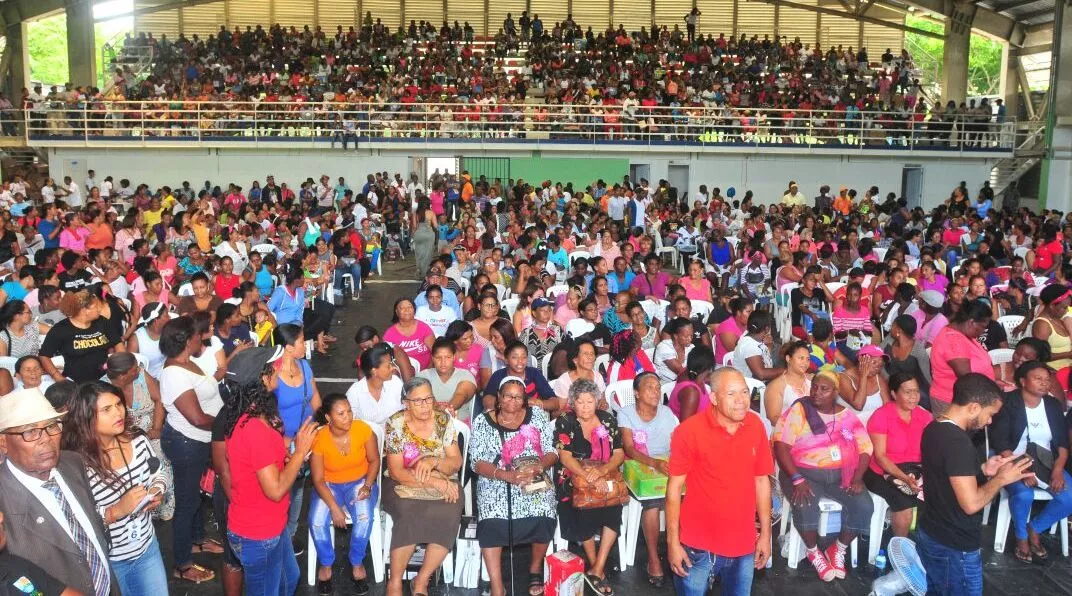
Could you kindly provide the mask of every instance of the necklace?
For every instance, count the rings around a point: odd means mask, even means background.
[[[350,454],[351,446],[351,436],[348,431],[346,434],[340,437],[333,434],[333,438],[341,455],[345,457]],[[341,438],[341,444],[339,443]]]

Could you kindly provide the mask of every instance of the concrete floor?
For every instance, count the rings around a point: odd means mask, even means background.
[[[335,350],[327,357],[314,356],[313,364],[322,392],[344,392],[355,377],[353,335],[359,325],[370,324],[382,332],[389,324],[392,306],[396,298],[415,295],[415,267],[411,260],[385,265],[383,278],[373,277],[364,290],[360,300],[339,307],[333,333],[340,338]],[[990,548],[984,549],[985,594],[989,595],[1064,594],[1072,596],[1072,567],[1069,560],[1061,557],[1059,539],[1046,535],[1044,543],[1052,555],[1047,565],[1025,565],[1013,557],[1011,538],[1006,554],[996,554]],[[753,595],[787,594],[844,596],[868,594],[875,575],[874,569],[866,564],[850,571],[847,579],[830,583],[821,582],[807,563],[803,561],[797,570],[790,570],[776,551],[773,568],[757,572],[753,585]],[[643,545],[639,544],[637,566],[620,573],[615,549],[611,559],[614,570],[607,574],[618,595],[644,595],[673,594],[671,585],[656,590],[645,581]],[[222,587],[218,580],[200,585],[172,580],[169,593],[173,595],[205,596],[222,594]],[[515,550],[516,595],[527,594],[525,582],[529,557],[527,547]],[[335,573],[336,578],[347,578],[346,545],[348,532],[337,532],[337,557]],[[161,524],[158,529],[166,564],[170,570],[171,558],[170,524]],[[441,585],[432,589],[432,594],[460,594],[478,596],[479,590],[463,590]],[[219,556],[195,555],[196,562],[219,572],[221,564]],[[315,589],[305,586],[305,554],[299,556],[299,566],[304,571],[298,594],[315,594]],[[987,543],[992,545],[995,514],[983,533]],[[338,581],[335,594],[349,594],[349,582]],[[372,595],[378,596],[384,593],[382,584],[373,586]],[[866,542],[860,542],[860,554],[866,553]],[[304,523],[299,530],[299,536],[306,536]]]

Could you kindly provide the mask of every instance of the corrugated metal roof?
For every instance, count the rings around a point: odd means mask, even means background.
[[[1054,21],[1056,4],[1054,0],[982,0],[977,4],[1008,16],[1028,25],[1037,25]]]

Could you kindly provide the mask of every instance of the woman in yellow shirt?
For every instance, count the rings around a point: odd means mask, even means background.
[[[346,395],[334,393],[326,396],[316,414],[317,422],[323,426],[313,441],[310,463],[311,474],[315,491],[309,512],[309,523],[318,562],[317,587],[318,594],[332,594],[332,567],[335,557],[334,546],[330,526],[346,528],[348,514],[353,526],[350,541],[349,557],[355,594],[361,595],[369,593],[367,573],[362,564],[372,529],[374,510],[379,494],[376,482],[379,476],[380,462],[378,439],[368,424],[360,420],[355,420]]]
[[[210,234],[209,229],[205,221],[208,216],[200,210],[195,209],[190,212],[188,220],[196,241],[199,247],[203,253],[208,253],[212,251],[212,246],[210,240]]]

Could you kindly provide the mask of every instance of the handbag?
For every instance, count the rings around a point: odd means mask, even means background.
[[[574,508],[581,509],[591,509],[624,505],[629,501],[629,493],[620,469],[615,468],[594,483],[587,483],[582,486],[578,482],[573,483],[571,500]],[[581,466],[586,472],[591,469],[597,468],[604,463],[588,459],[580,461]]]
[[[923,471],[921,463],[915,462],[904,462],[906,463],[896,464],[899,469],[904,473],[915,478],[918,485],[922,485]],[[916,496],[908,485],[899,479],[888,474],[886,474],[882,477],[894,487],[894,488],[907,496]]]
[[[1032,442],[1030,435],[1030,423],[1028,420],[1025,430],[1027,437],[1027,444],[1025,454],[1032,458],[1032,464],[1031,471],[1035,474],[1036,478],[1047,483],[1052,476],[1054,467],[1054,457],[1051,450],[1036,443]]]
[[[216,477],[216,473],[214,469],[208,467],[202,475],[199,484],[201,492],[205,497],[211,497],[213,496]]]
[[[397,483],[394,488],[396,494],[399,498],[428,501],[436,501],[444,499],[444,495],[440,490],[430,487],[413,487],[407,486]],[[451,479],[437,471],[433,470],[432,477],[439,479],[449,480]]]

